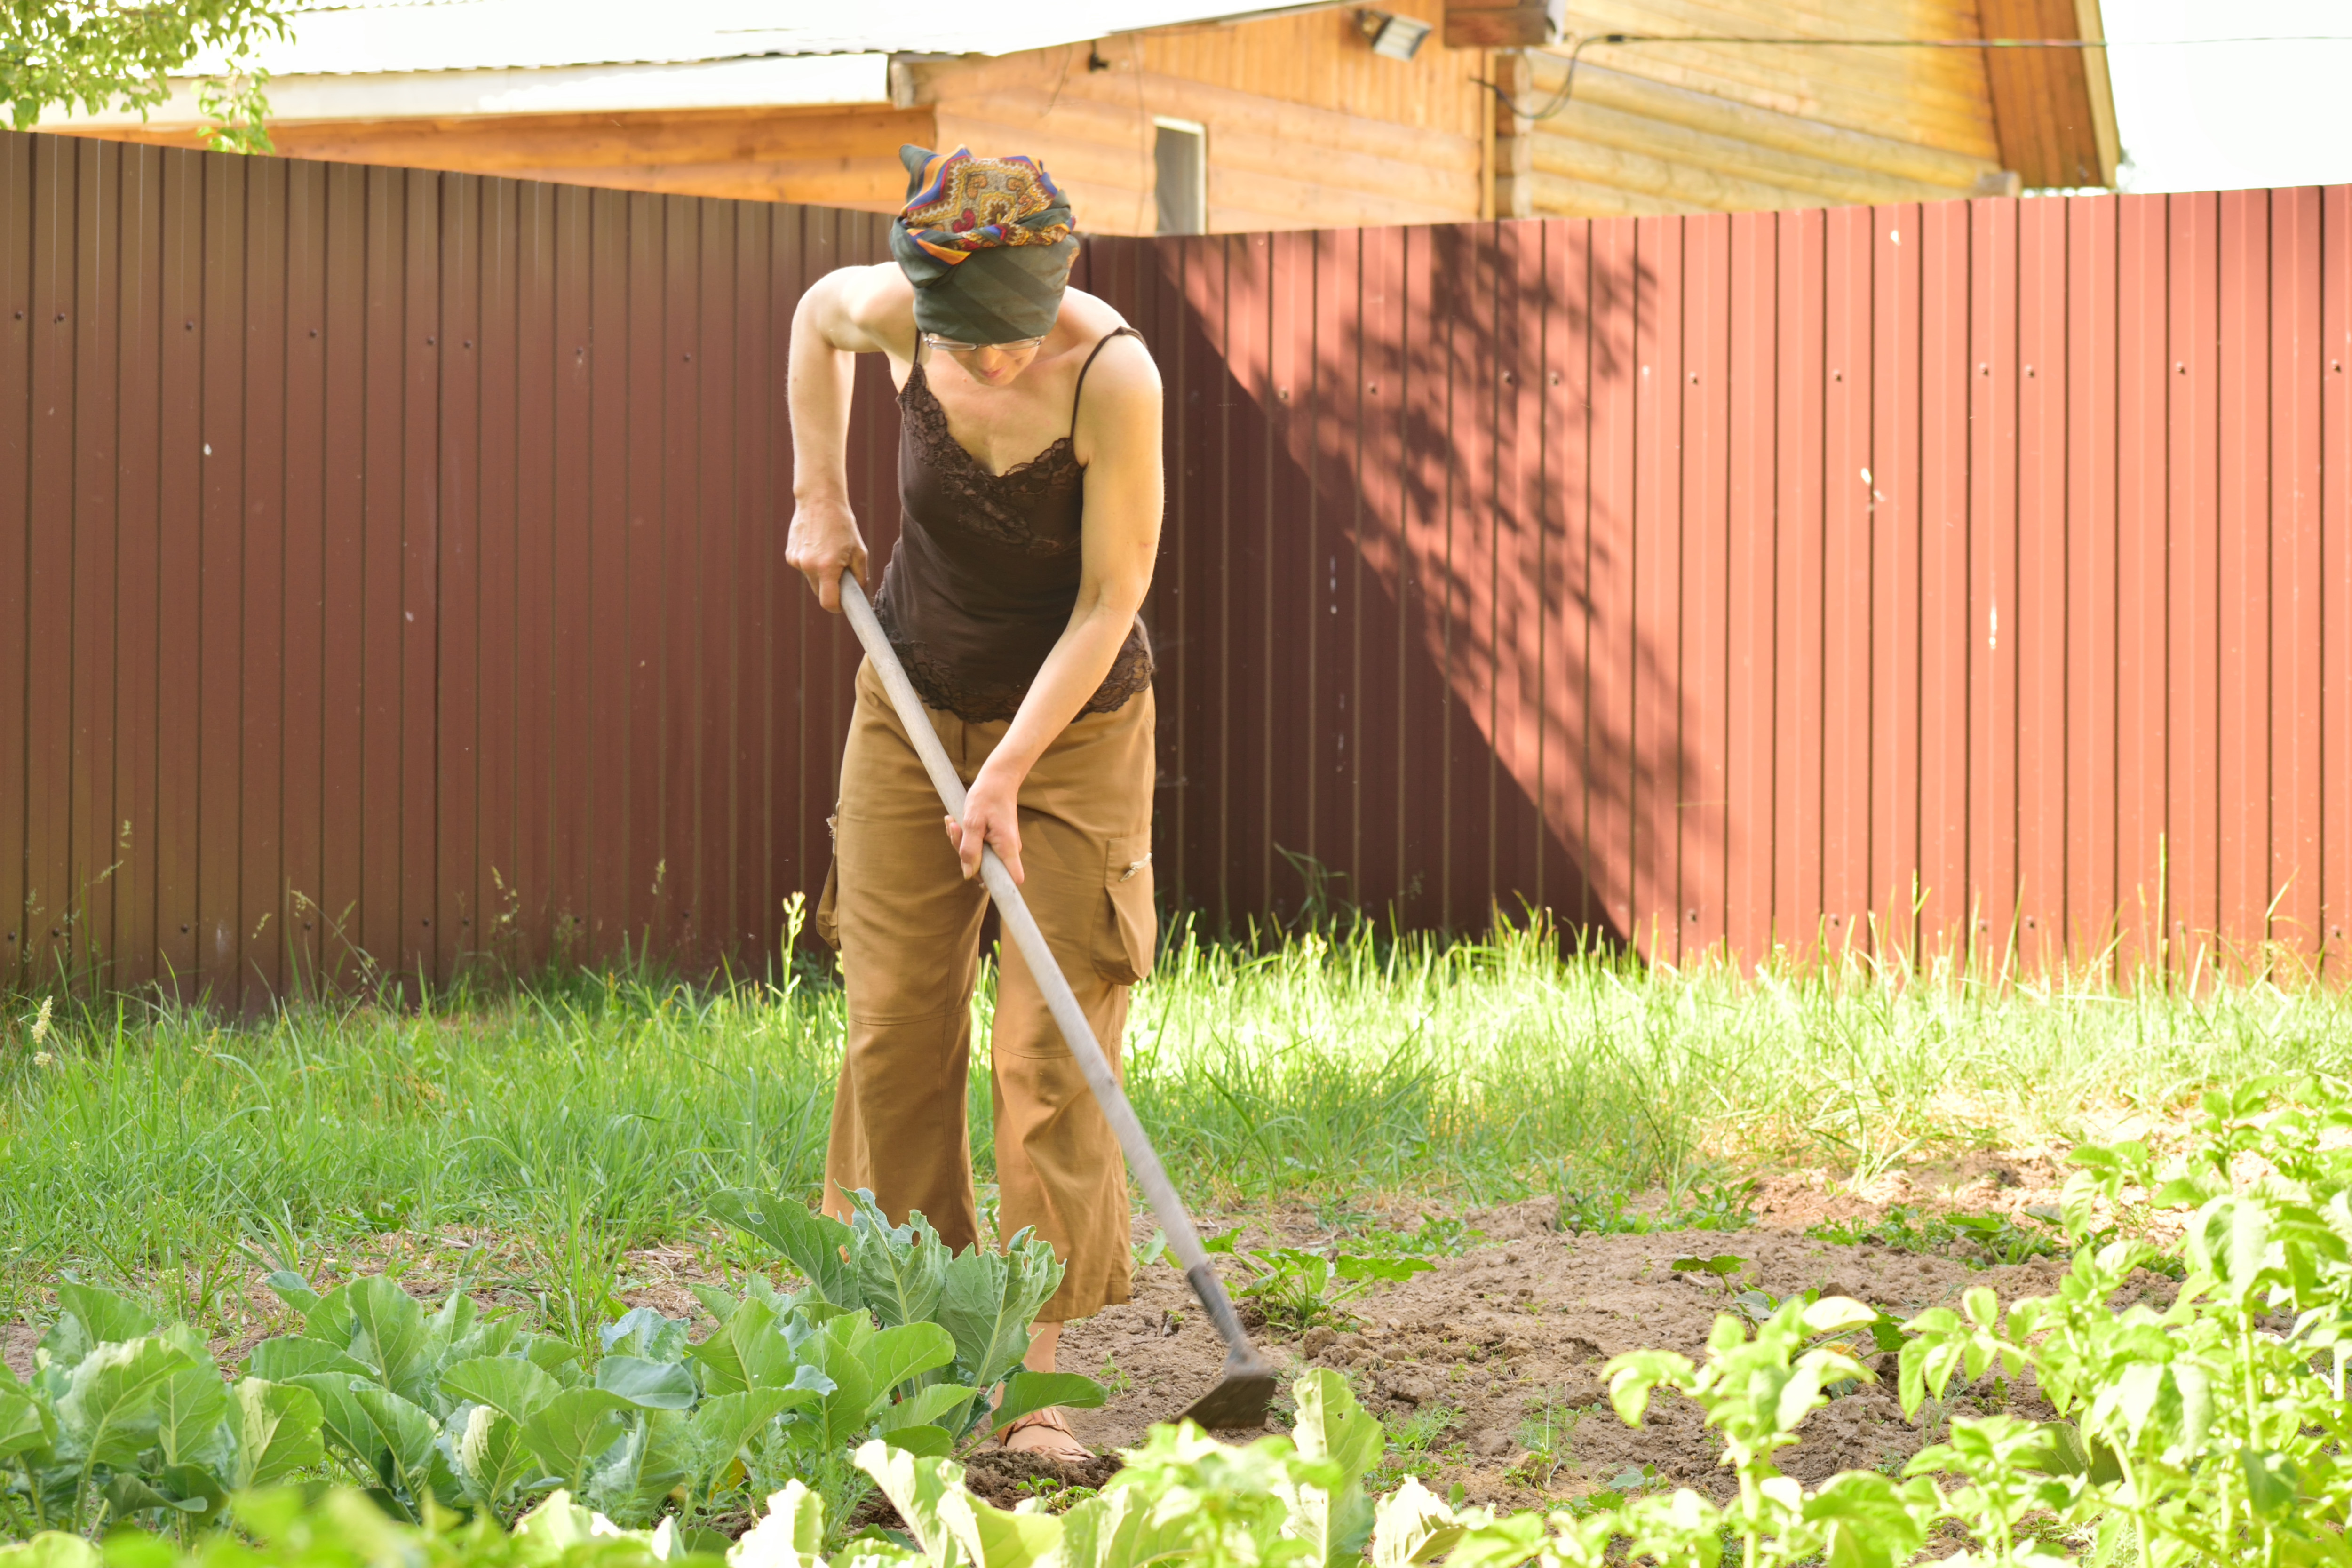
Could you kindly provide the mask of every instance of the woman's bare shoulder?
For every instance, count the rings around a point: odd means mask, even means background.
[[[910,352],[914,339],[913,288],[895,261],[843,268],[826,273],[809,289],[811,302],[819,306],[835,347],[852,352],[887,351],[902,359]]]
[[[1131,324],[1108,302],[1074,288],[1068,290],[1063,320],[1079,333],[1081,356],[1093,353],[1093,367],[1088,374],[1087,396],[1092,399],[1099,389],[1116,401],[1129,393],[1157,393],[1160,383],[1156,362],[1141,336],[1110,336]],[[1093,350],[1096,343],[1101,343],[1099,354]]]
[[[1059,319],[1083,341],[1090,343],[1129,324],[1110,302],[1075,287],[1066,289]]]

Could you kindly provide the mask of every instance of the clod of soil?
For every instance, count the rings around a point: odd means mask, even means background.
[[[1044,1497],[1051,1511],[1059,1512],[1068,1498],[1056,1496],[1071,1487],[1098,1489],[1124,1467],[1117,1454],[1090,1456],[1087,1460],[1065,1462],[1027,1451],[986,1449],[965,1460],[964,1489],[990,1504],[1009,1510],[1030,1498]],[[889,1500],[878,1491],[870,1491],[851,1516],[845,1530],[852,1534],[872,1527],[908,1534],[907,1525]]]
[[[1025,1498],[1051,1493],[1064,1487],[1099,1489],[1124,1467],[1117,1455],[1097,1455],[1082,1461],[1061,1461],[1032,1452],[1013,1450],[985,1450],[967,1460],[964,1482],[967,1489],[991,1503],[1008,1510]]]

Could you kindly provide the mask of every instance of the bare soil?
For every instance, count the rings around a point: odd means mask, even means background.
[[[1557,1202],[1540,1198],[1466,1216],[1487,1238],[1465,1255],[1351,1301],[1356,1325],[1297,1332],[1260,1323],[1258,1338],[1296,1373],[1316,1364],[1341,1370],[1366,1407],[1398,1429],[1440,1427],[1423,1456],[1403,1462],[1440,1492],[1459,1482],[1470,1500],[1520,1506],[1594,1489],[1654,1467],[1658,1481],[1726,1494],[1731,1483],[1696,1406],[1675,1395],[1654,1400],[1643,1428],[1627,1428],[1608,1405],[1602,1367],[1615,1354],[1647,1346],[1702,1358],[1709,1330],[1739,1289],[1760,1289],[1776,1299],[1808,1289],[1854,1298],[1899,1317],[1957,1300],[1971,1286],[1990,1287],[2003,1302],[2052,1292],[2065,1269],[2063,1258],[1983,1268],[1962,1257],[1921,1256],[1876,1245],[1838,1246],[1805,1237],[1803,1228],[1826,1217],[1874,1221],[1894,1203],[1961,1213],[2011,1212],[2057,1200],[2057,1167],[2044,1159],[1986,1160],[1895,1175],[1864,1195],[1838,1190],[1817,1173],[1773,1177],[1758,1192],[1759,1224],[1748,1230],[1570,1236],[1556,1230]],[[1216,1380],[1223,1349],[1175,1268],[1153,1264],[1138,1271],[1132,1300],[1066,1329],[1060,1364],[1094,1374],[1118,1390],[1102,1409],[1072,1414],[1080,1438],[1099,1449],[1132,1446],[1152,1421],[1171,1419]],[[2005,1385],[1991,1376],[1906,1421],[1896,1399],[1893,1357],[1874,1362],[1880,1381],[1832,1402],[1807,1420],[1804,1440],[1780,1458],[1785,1471],[1810,1483],[1845,1468],[1895,1467],[1940,1436],[1951,1417],[2001,1411],[2044,1420],[2053,1414],[2031,1385]],[[1244,1217],[1244,1247],[1326,1237],[1309,1215]],[[1670,1268],[1677,1257],[1738,1255],[1750,1266],[1734,1281]],[[1577,1412],[1566,1438],[1544,1452],[1540,1418],[1549,1408],[1557,1433],[1562,1411]],[[2168,1301],[2170,1280],[2141,1274],[2135,1296]],[[1247,1272],[1220,1258],[1229,1285]]]

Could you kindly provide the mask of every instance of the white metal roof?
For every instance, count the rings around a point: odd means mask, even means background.
[[[1074,43],[1150,28],[1328,7],[1340,0],[327,0],[297,12],[292,41],[262,46],[253,61],[269,73],[270,120],[280,122],[683,109],[874,104],[889,100],[888,64],[892,55],[994,55]],[[143,115],[118,109],[91,115],[53,107],[40,125],[202,125],[197,79],[224,69],[226,60],[197,58],[166,101]]]
[[[1122,32],[1309,6],[1276,0],[345,0],[307,7],[293,17],[295,39],[259,49],[257,63],[277,77],[698,62],[754,57],[916,53],[997,55],[1086,40]]]

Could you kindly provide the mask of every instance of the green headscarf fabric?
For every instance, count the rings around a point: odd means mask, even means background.
[[[910,177],[907,202],[889,231],[893,255],[915,288],[915,316],[920,331],[981,345],[1040,337],[1051,331],[1077,249],[1070,205],[1041,165],[1028,157],[975,159],[965,147],[942,155],[909,143],[899,153]]]

